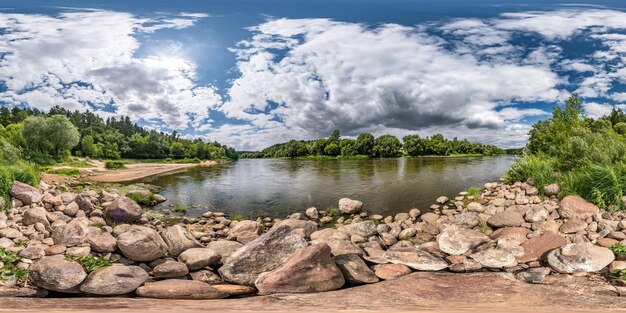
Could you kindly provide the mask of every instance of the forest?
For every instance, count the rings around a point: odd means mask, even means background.
[[[328,138],[322,138],[314,140],[293,140],[271,146],[261,151],[255,152],[240,152],[240,158],[287,158],[310,157],[363,158],[372,157],[381,158],[405,156],[447,156],[478,155],[489,156],[506,154],[507,152],[493,145],[484,145],[455,138],[451,140],[446,139],[443,135],[439,134],[423,138],[416,134],[404,136],[401,142],[397,137],[388,134],[375,137],[369,133],[360,133],[356,139],[341,138],[339,130],[334,130]]]

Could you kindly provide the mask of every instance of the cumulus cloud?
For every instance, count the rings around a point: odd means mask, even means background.
[[[105,106],[112,105],[116,114],[128,114],[135,120],[142,118],[147,121],[165,121],[166,127],[184,129],[191,123],[198,124],[208,117],[208,108],[222,100],[212,86],[200,86],[195,83],[195,63],[176,56],[152,56],[138,57],[134,54],[141,45],[136,36],[166,28],[180,29],[190,26],[205,15],[187,14],[173,17],[141,18],[127,13],[95,10],[62,12],[56,16],[0,13],[0,78],[7,90],[0,95],[0,101],[13,105],[24,104],[42,109],[48,109],[56,105],[79,110],[91,109],[103,114],[112,113],[102,111]]]

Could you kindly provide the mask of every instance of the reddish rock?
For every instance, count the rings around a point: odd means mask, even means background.
[[[141,297],[164,299],[185,299],[189,300],[210,299],[218,299],[227,297],[227,294],[218,290],[203,282],[192,280],[188,280],[170,279],[146,284],[136,290],[137,295]]]
[[[517,262],[522,263],[531,261],[535,261],[541,258],[548,252],[552,250],[560,247],[566,244],[567,240],[562,236],[552,232],[546,232],[538,237],[528,240],[521,244],[522,248],[524,248],[524,254],[521,256],[516,258]]]
[[[567,196],[560,201],[558,212],[561,218],[567,219],[571,219],[576,218],[581,220],[585,220],[590,217],[600,212],[597,206],[589,202],[578,196]]]
[[[384,280],[390,280],[398,278],[407,275],[411,273],[411,269],[405,265],[399,264],[381,264],[374,267],[374,272],[377,277]]]

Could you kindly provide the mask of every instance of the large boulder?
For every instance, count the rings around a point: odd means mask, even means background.
[[[616,257],[610,249],[594,245],[595,244],[585,242],[583,243],[574,243],[568,244],[560,248],[554,250],[548,254],[548,263],[554,270],[560,273],[591,272],[597,272],[608,266]]]
[[[85,218],[75,218],[68,222],[66,225],[57,227],[53,231],[51,236],[55,244],[62,244],[66,246],[74,246],[85,242],[90,230],[90,221]]]
[[[190,280],[170,279],[149,283],[136,289],[136,294],[141,297],[164,299],[202,300],[211,299],[218,299],[227,297],[227,294],[211,287],[210,285],[196,280]]]
[[[283,265],[268,273],[265,273],[256,280],[255,285],[261,294],[282,293],[307,293],[328,291],[341,288],[345,283],[344,277],[342,273],[335,263],[330,254],[330,247],[325,244],[318,244],[303,248],[295,252]]]
[[[79,263],[71,261],[67,261],[63,255],[57,255],[53,256],[46,256],[34,262],[30,269],[30,278],[34,285],[49,290],[66,293],[80,293],[80,286],[87,275],[82,267]]]
[[[47,216],[47,212],[45,208],[41,207],[34,207],[25,211],[24,213],[22,222],[26,225],[35,225],[36,223],[40,223],[44,225],[44,226],[48,226],[50,225],[48,220],[46,216]]]
[[[561,218],[568,219],[576,219],[585,220],[590,217],[600,212],[599,208],[595,205],[578,196],[567,196],[560,201],[559,206],[558,212]]]
[[[167,246],[159,234],[154,230],[148,227],[140,226],[132,226],[118,237],[118,247],[126,257],[134,261],[147,262],[155,260],[164,256],[167,252]]]
[[[350,236],[354,236],[355,235],[360,236],[364,238],[368,238],[369,237],[377,234],[376,224],[372,221],[364,221],[341,226],[338,230]]]
[[[567,239],[560,235],[550,231],[547,231],[539,236],[528,240],[522,243],[521,246],[524,250],[523,255],[517,257],[517,261],[521,263],[538,260],[542,258],[550,251],[560,247],[567,243]]]
[[[171,257],[177,257],[185,250],[193,248],[202,247],[202,246],[186,229],[179,225],[175,225],[165,229],[161,232],[161,236],[167,245],[167,249]]]
[[[361,209],[363,205],[361,201],[349,199],[350,198],[343,198],[339,200],[339,209],[341,213],[347,214],[351,214],[358,213]]]
[[[221,260],[221,256],[211,249],[203,248],[191,248],[181,253],[178,258],[179,261],[184,263],[189,269],[191,271],[199,270],[205,267],[215,264]]]
[[[449,225],[441,231],[441,232],[437,237],[437,242],[441,251],[451,255],[460,255],[464,254],[473,248],[490,241],[490,238],[478,231],[456,225]]]
[[[116,199],[107,206],[104,213],[106,218],[111,221],[121,223],[131,223],[136,221],[140,219],[143,213],[142,209],[136,202],[131,199],[127,197],[119,197]]]
[[[335,257],[335,261],[337,265],[343,274],[345,279],[347,283],[356,284],[370,283],[374,283],[379,280],[372,270],[371,271],[359,255],[355,254],[344,254]]]
[[[409,247],[403,248],[399,247],[386,250],[382,257],[385,263],[402,264],[419,271],[437,271],[442,270],[448,267],[447,262],[442,259],[438,258],[423,250]]]
[[[113,265],[97,269],[89,274],[80,287],[80,290],[85,293],[99,295],[104,295],[108,296],[113,295],[121,295],[131,293],[145,282],[149,277],[148,273],[145,270],[138,266]]]
[[[21,202],[25,205],[29,205],[35,203],[40,202],[42,198],[42,194],[37,189],[33,187],[18,181],[14,181],[10,191],[10,195],[15,198]]]
[[[224,280],[236,284],[252,286],[261,273],[272,271],[284,264],[293,253],[307,245],[307,241],[288,226],[283,225],[264,234],[255,240],[243,246],[226,259],[219,271]]]
[[[209,250],[219,256],[220,258],[219,262],[224,263],[225,260],[231,256],[231,255],[242,247],[243,247],[243,244],[234,241],[224,240],[218,240],[216,241],[211,241],[206,245],[206,249]]]
[[[515,206],[512,206],[507,208],[502,212],[496,214],[490,217],[487,221],[488,224],[495,227],[510,227],[521,226],[525,221],[524,217]]]

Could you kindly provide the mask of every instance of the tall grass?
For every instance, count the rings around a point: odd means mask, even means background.
[[[26,162],[19,162],[9,165],[0,163],[0,197],[5,200],[5,208],[0,208],[0,209],[4,209],[10,205],[10,190],[14,181],[19,181],[35,187],[38,186],[41,178],[38,165]]]
[[[608,208],[614,210],[620,210],[625,208],[621,198],[626,194],[626,167],[622,164],[612,166],[604,165],[590,165],[578,170],[567,172],[560,181],[562,190],[567,194],[575,194],[580,196],[603,208]]]
[[[542,191],[543,187],[557,181],[557,167],[556,160],[552,158],[536,156],[527,156],[515,162],[505,174],[503,178],[506,182],[510,183],[519,181],[524,182],[531,182]]]

